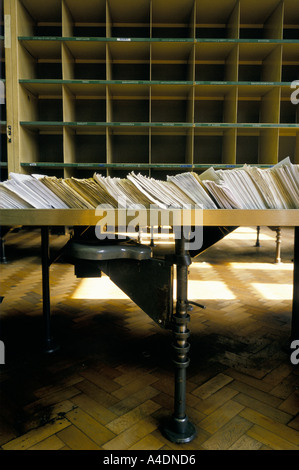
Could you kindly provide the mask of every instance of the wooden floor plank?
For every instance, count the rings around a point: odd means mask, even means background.
[[[261,449],[262,445],[263,444],[259,442],[252,438],[247,435],[243,435],[236,441],[234,443],[231,447],[228,448],[228,450],[239,450],[237,451],[244,450],[248,451],[253,450],[257,450]]]
[[[79,383],[76,388],[77,388],[82,392],[89,396],[91,398],[96,401],[101,405],[106,406],[104,407],[109,407],[118,402],[118,400],[110,394],[103,390],[99,388],[94,384],[86,380],[84,381]]]
[[[91,369],[86,370],[86,369],[82,371],[81,370],[81,375],[86,379],[96,385],[101,389],[109,393],[120,388],[120,386],[112,380],[106,378],[98,371]]]
[[[207,450],[226,450],[230,448],[243,434],[249,430],[252,424],[239,416],[236,416],[226,424],[219,429],[208,439],[201,445]]]
[[[77,395],[81,392],[75,387],[68,387],[58,391],[45,396],[31,403],[24,407],[24,410],[29,413],[29,412],[34,411],[39,408],[44,408],[48,406],[53,406],[61,402],[68,400]]]
[[[57,433],[61,430],[71,425],[67,419],[63,419],[47,425],[40,428],[35,429],[22,436],[18,437],[2,446],[3,450],[26,450],[38,443],[42,441],[50,436],[52,436]]]
[[[268,405],[256,399],[252,398],[247,395],[240,393],[233,399],[243,405],[261,413],[277,421],[277,422],[285,424],[289,422],[291,418],[291,415]]]
[[[202,401],[196,405],[196,409],[203,412],[204,414],[208,415],[215,411],[218,408],[238,394],[238,391],[233,389],[227,386],[221,389]]]
[[[82,393],[82,394],[76,396],[72,398],[72,402],[75,406],[80,408],[94,418],[100,423],[104,425],[115,419],[118,416],[112,412],[109,408],[103,406],[88,396]]]
[[[76,426],[72,425],[67,428],[59,432],[57,435],[65,447],[66,445],[68,449],[75,450],[99,450],[102,448],[94,442],[79,429]]]
[[[46,450],[61,450],[65,445],[63,441],[55,434],[56,435],[51,436],[40,442],[39,442],[28,449],[29,450],[39,450],[37,451]],[[65,429],[69,429],[71,427],[69,427]]]
[[[221,373],[211,379],[207,382],[194,390],[193,391],[192,393],[198,397],[202,399],[206,399],[207,398],[229,383],[233,380],[232,378],[222,373]]]
[[[164,444],[163,443],[160,439],[155,438],[152,434],[149,434],[135,444],[128,448],[128,450],[158,450],[162,448]]]
[[[247,431],[247,434],[251,437],[268,446],[274,450],[299,450],[299,447],[292,444],[287,441],[283,438],[255,424],[252,428]]]
[[[103,445],[104,450],[116,450],[120,449],[127,450],[147,435],[153,432],[158,426],[157,422],[149,417],[146,418],[139,421],[134,425],[119,434],[108,442]]]
[[[1,446],[7,442],[11,441],[12,440],[16,437],[16,433],[13,427],[9,425],[3,420],[1,420],[0,429],[0,446]]]
[[[136,407],[132,410],[113,420],[107,424],[108,429],[110,429],[114,434],[119,434],[136,423],[136,422],[153,413],[161,407],[158,404],[150,400],[149,400]]]
[[[290,394],[281,404],[279,407],[279,409],[291,415],[295,415],[298,413],[299,401],[299,392],[297,389],[295,392]]]
[[[247,395],[271,406],[277,408],[279,407],[281,410],[282,401],[280,398],[273,396],[270,394],[257,389],[256,388],[244,383],[243,383],[236,380],[231,384],[231,388],[232,388],[241,393],[243,393]]]
[[[284,437],[284,439],[298,446],[299,446],[299,432],[288,427],[288,425],[282,424],[256,411],[249,408],[246,408],[241,411],[240,415],[249,421],[272,432],[276,434]]]
[[[150,374],[143,374],[128,384],[122,387],[117,390],[112,392],[112,395],[116,397],[121,400],[122,400],[128,397],[134,393],[140,391],[138,390],[142,390],[145,385],[151,385],[158,380]]]
[[[299,431],[299,413],[297,416],[288,423],[288,426],[298,431]]]
[[[84,411],[79,408],[67,413],[67,419],[91,439],[99,446],[115,437],[115,434],[105,427]]]
[[[151,386],[146,386],[146,387],[119,401],[115,405],[110,406],[110,410],[119,415],[120,416],[130,411],[141,404],[145,401],[150,399],[154,399],[155,396],[158,395],[158,391]]]
[[[211,434],[213,434],[220,428],[232,419],[232,418],[240,413],[244,407],[233,401],[228,401],[223,405],[215,410],[215,411],[205,418],[199,423],[199,426],[206,431]]]

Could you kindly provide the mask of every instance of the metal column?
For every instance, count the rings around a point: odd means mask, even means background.
[[[188,325],[190,318],[188,314],[188,300],[187,296],[188,278],[188,267],[191,263],[190,257],[185,248],[185,240],[182,232],[181,239],[176,239],[176,255],[177,277],[177,288],[176,311],[173,317],[173,337],[174,341],[172,346],[174,351],[175,381],[174,413],[170,420],[164,426],[163,431],[166,437],[171,441],[177,443],[186,443],[192,441],[196,435],[196,429],[189,420],[186,414],[186,370],[190,362],[188,356],[190,345],[187,340],[190,335]]]

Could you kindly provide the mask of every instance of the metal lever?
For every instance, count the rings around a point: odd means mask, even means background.
[[[206,306],[193,301],[189,301],[188,299],[188,309],[189,311],[192,310],[192,306],[190,309],[189,305],[191,304],[203,309],[206,309]]]

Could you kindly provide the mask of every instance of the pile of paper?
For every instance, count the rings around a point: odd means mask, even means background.
[[[101,188],[106,189],[106,190],[114,202],[113,207],[126,208],[137,208],[142,206],[149,207],[149,201],[147,197],[140,191],[136,191],[135,187],[129,179],[125,179],[108,177],[104,177],[96,173],[95,172],[94,177],[95,181],[99,184]]]
[[[100,203],[109,206],[116,207],[116,200],[109,193],[105,185],[101,185],[95,176],[92,178],[81,179],[75,178],[69,178],[69,184],[73,186],[79,193],[88,200],[93,207],[97,207]]]
[[[207,209],[213,209],[217,208],[216,204],[213,201],[209,194],[201,183],[196,174],[192,172],[187,173],[183,173],[178,175],[172,176],[168,176],[167,179],[172,182],[186,194],[187,194],[193,203],[203,207]]]
[[[198,177],[202,183],[210,193],[216,202],[219,208],[231,209],[286,209],[299,208],[299,166],[291,163],[288,157],[276,165],[270,168],[263,169],[246,165],[241,168],[226,170],[215,170],[211,168]]]
[[[137,175],[132,171],[128,176],[128,178],[134,185],[148,200],[152,204],[164,209],[169,208],[183,208],[188,205],[192,204],[192,201],[184,191],[179,188],[174,184],[170,181],[162,181],[139,174]]]
[[[265,203],[265,200],[259,188],[255,183],[253,179],[250,174],[243,169],[233,169],[229,171],[219,170],[218,174],[221,179],[224,183],[230,190],[234,196],[238,204],[238,207],[242,209],[266,209],[267,207]]]
[[[34,176],[26,175],[22,174],[10,173],[10,179],[0,184],[7,189],[20,199],[27,203],[27,207],[42,208],[67,208],[68,206],[63,203],[59,198],[57,198],[53,192],[48,190],[41,182],[38,175]],[[2,206],[2,200],[1,203]]]
[[[217,207],[225,209],[237,209],[241,208],[240,204],[235,198],[230,189],[223,184],[217,184],[215,181],[205,180],[204,179],[203,184],[214,199],[217,205]]]
[[[61,178],[44,176],[40,180],[43,185],[60,199],[63,204],[68,208],[72,208],[89,209],[95,207],[90,204],[88,200],[84,197],[70,185],[68,179],[63,179]]]
[[[0,208],[7,209],[24,209],[28,208],[49,209],[63,209],[68,208],[95,209],[99,204],[115,208],[148,208],[152,205],[165,209],[172,208],[189,208],[196,205],[206,209],[299,209],[299,166],[291,163],[291,159],[287,158],[271,168],[262,169],[254,166],[245,165],[241,168],[235,168],[224,170],[216,170],[212,167],[199,175],[194,172],[186,172],[172,176],[167,176],[167,181],[159,180],[132,172],[124,178],[105,176],[96,173],[90,178],[60,178],[41,175],[27,175],[11,173],[9,179],[0,183]]]
[[[299,166],[291,165],[279,165],[273,169],[273,173],[275,176],[277,185],[281,187],[281,191],[285,196],[288,201],[289,207],[296,208],[298,207],[299,193],[299,183],[298,185],[299,177]]]
[[[247,167],[246,170],[251,176],[255,183],[262,193],[265,199],[266,208],[277,209],[285,209],[298,208],[299,204],[299,167],[290,163],[288,159],[286,159],[272,168],[261,170],[260,168],[252,167]]]
[[[7,182],[1,182],[0,185],[0,207],[6,209],[19,209],[32,208],[33,206],[25,201],[25,200],[13,191],[9,189],[8,188],[6,184],[5,183]]]

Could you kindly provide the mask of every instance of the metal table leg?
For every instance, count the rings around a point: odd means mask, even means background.
[[[260,247],[260,226],[257,226],[257,235],[255,247]]]
[[[292,321],[291,340],[299,340],[299,225],[294,230],[294,261],[293,259],[294,264],[293,287],[293,296],[292,317]]]
[[[5,227],[0,226],[0,263],[6,264],[7,262],[6,256],[5,253],[5,240],[4,238],[7,233],[10,230]]]
[[[282,228],[278,227],[276,229],[276,248],[275,263],[280,263],[281,261],[281,229]]]
[[[171,441],[177,443],[186,443],[192,441],[196,435],[196,429],[189,420],[186,414],[186,370],[190,362],[187,356],[190,346],[187,340],[190,334],[188,327],[188,323],[190,318],[187,312],[188,310],[187,288],[188,284],[188,267],[190,263],[190,259],[185,250],[185,239],[183,238],[176,240],[176,254],[177,276],[177,293],[176,312],[173,318],[173,336],[174,340],[173,347],[174,351],[175,379],[174,413],[170,420],[165,425],[163,431],[166,437]]]
[[[50,263],[49,244],[49,227],[44,225],[41,229],[41,252],[42,274],[42,281],[43,303],[43,316],[45,331],[45,345],[44,349],[46,353],[51,353],[55,352],[58,348],[58,346],[54,344],[51,332],[51,323],[50,300],[49,270],[51,262]]]

